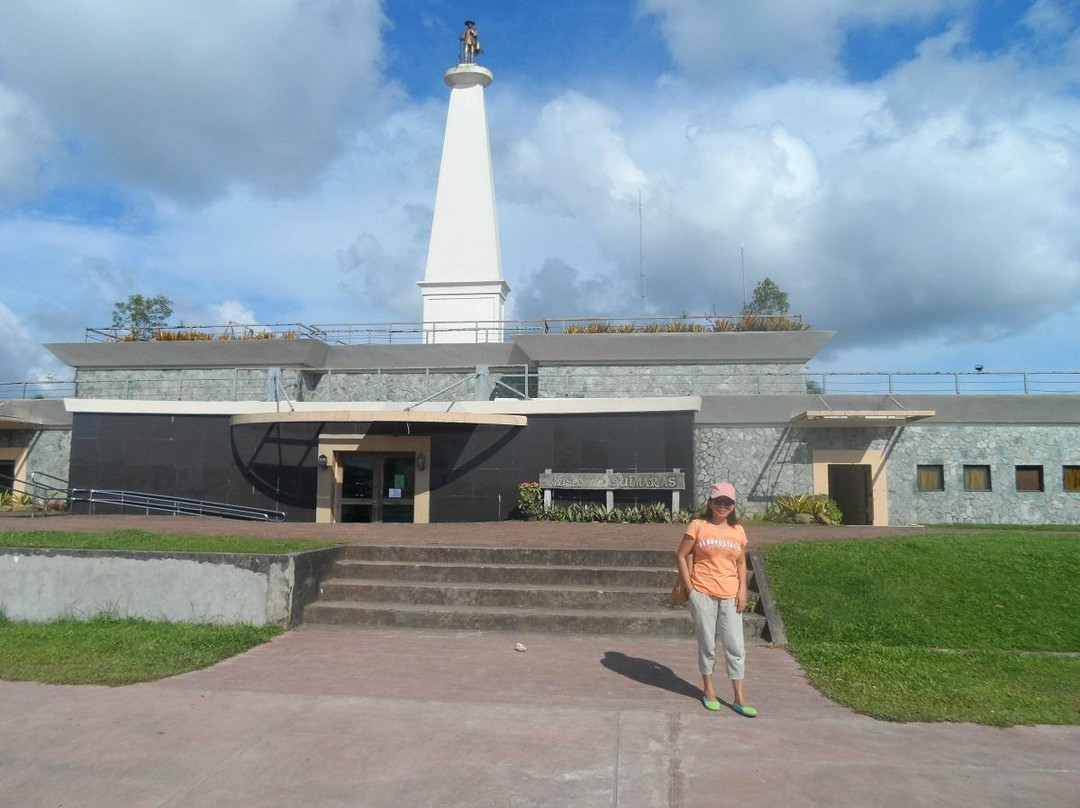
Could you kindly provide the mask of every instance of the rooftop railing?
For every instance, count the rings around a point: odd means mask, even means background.
[[[204,341],[261,340],[286,339],[325,339],[326,334],[317,327],[298,323],[274,324],[244,324],[230,323],[226,325],[179,325],[148,328],[138,331],[114,326],[85,328],[85,342]]]
[[[846,394],[882,394],[915,395],[1080,393],[1080,371],[1024,372],[969,372],[855,373],[806,373],[808,391],[825,395]]]
[[[76,397],[76,383],[72,381],[47,381],[32,381],[0,382],[0,400],[17,400],[54,399]]]
[[[573,333],[663,333],[765,331],[799,331],[809,329],[800,315],[680,315],[665,317],[600,317],[441,322],[436,325],[421,322],[305,325],[296,323],[282,324],[237,324],[202,326],[182,325],[150,328],[135,332],[127,328],[109,327],[86,328],[86,342],[103,342],[316,339],[339,345],[370,344],[424,344],[444,340],[450,334],[463,337],[461,342],[502,343],[522,335]]]
[[[580,373],[548,382],[538,381],[537,369],[524,366],[489,369],[498,379],[518,378],[520,391],[543,397],[595,397],[615,395],[660,395],[647,390],[651,385],[672,395],[704,394],[757,394],[888,395],[1080,394],[1080,371],[1008,372],[802,373],[734,372],[720,365],[689,377],[683,369],[657,370],[645,375],[628,369],[625,373],[603,370],[590,374],[588,366],[580,369]],[[51,399],[75,397],[138,400],[183,400],[266,401],[268,386],[265,368],[238,368],[193,378],[156,376],[112,378],[98,375],[81,382],[0,382],[0,400]],[[418,367],[408,368],[306,369],[313,373],[326,375],[314,400],[342,400],[349,392],[349,377],[370,376],[364,400],[403,400],[403,388],[412,392],[414,400],[436,393],[455,374],[473,374],[476,368]],[[293,369],[283,379],[290,397],[296,394],[300,380]],[[394,379],[419,377],[402,388]]]

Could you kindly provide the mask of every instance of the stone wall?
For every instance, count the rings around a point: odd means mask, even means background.
[[[431,371],[413,370],[375,370],[307,371],[303,373],[304,388],[302,400],[334,402],[351,401],[418,401],[444,390],[437,398],[441,401],[467,401],[475,399],[475,371]]]
[[[45,430],[28,430],[0,431],[0,447],[23,449],[28,450],[23,474],[28,482],[32,472],[39,471],[63,479],[67,479],[70,459],[71,433],[70,429],[47,429]]]
[[[273,401],[272,368],[244,368],[228,369],[205,369],[142,369],[80,370],[76,376],[76,397],[83,398],[172,401]],[[286,394],[292,401],[334,402],[353,401],[417,401],[438,393],[439,401],[470,401],[476,398],[475,369],[444,370],[409,369],[405,370],[309,370],[281,369],[281,381]],[[515,390],[524,390],[525,375],[523,370],[492,370],[492,384],[496,380]],[[498,386],[494,393],[500,397],[513,397],[513,392]],[[529,385],[535,395],[536,376],[530,373]]]
[[[136,368],[137,369],[78,370],[76,374],[76,394],[77,398],[171,401],[258,401],[273,400],[272,368],[204,368],[154,369]],[[296,401],[299,392],[300,372],[286,368],[281,373],[282,383],[288,396]]]
[[[806,394],[805,367],[799,363],[785,364],[722,364],[590,365],[586,366],[543,364],[537,369],[539,396],[584,398],[605,397],[639,397],[729,394]]]
[[[890,458],[889,491],[890,509],[908,523],[958,522],[965,523],[1080,524],[1080,492],[1063,491],[1062,465],[1080,465],[1080,426],[955,426],[913,426],[905,429]],[[1040,492],[1015,491],[1015,465],[1043,465],[1045,491]],[[990,465],[991,469],[991,492],[964,492],[963,469],[964,464]],[[933,492],[917,491],[916,466],[920,464],[941,464],[944,468],[944,491]]]
[[[704,502],[710,482],[730,479],[740,493],[740,514],[761,514],[773,498],[782,494],[813,493],[813,451],[818,450],[878,450],[886,453],[886,475],[890,524],[950,523],[1080,524],[1080,492],[1062,491],[1062,465],[1080,465],[1080,426],[1010,426],[914,425],[899,429],[797,429],[789,427],[743,427],[703,426],[695,428],[695,506]],[[1016,492],[1014,465],[1043,465],[1045,488],[1043,492]],[[993,490],[986,492],[963,491],[963,464],[990,465]],[[916,467],[921,464],[944,465],[945,491],[921,492],[916,490]]]
[[[41,472],[63,480],[68,478],[70,461],[71,429],[51,429],[37,432],[32,440],[27,460],[26,471],[28,477],[34,472]]]

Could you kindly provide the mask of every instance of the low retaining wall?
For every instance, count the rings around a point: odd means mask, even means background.
[[[304,606],[317,598],[319,584],[340,552],[340,547],[289,554],[232,554],[0,548],[0,608],[10,621],[46,622],[66,617],[87,618],[102,614],[171,622],[271,624],[297,624]]]

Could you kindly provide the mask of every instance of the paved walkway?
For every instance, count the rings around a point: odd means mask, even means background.
[[[211,668],[154,683],[111,689],[0,682],[0,808],[75,806],[79,808],[235,806],[285,807],[540,806],[674,808],[844,806],[1076,806],[1080,787],[1080,727],[1018,727],[1005,730],[958,724],[891,724],[862,717],[832,703],[812,688],[787,652],[767,647],[749,648],[747,688],[762,716],[746,720],[727,710],[709,714],[700,705],[693,641],[641,638],[524,636],[500,634],[369,631],[304,628]],[[554,546],[670,546],[679,539],[677,526],[471,525],[385,528],[351,532],[348,540],[395,543],[466,544],[533,542]],[[222,532],[220,521],[118,518],[122,525],[177,533]],[[90,529],[76,517],[53,517],[46,520],[4,520],[0,530],[24,521],[34,529]],[[754,528],[759,543],[798,536]],[[814,538],[830,538],[849,529],[812,528]],[[259,526],[258,535],[272,535],[283,526]],[[93,528],[115,529],[110,517]]]
[[[292,807],[509,806],[641,807],[798,806],[1076,806],[1080,787],[1080,727],[1018,727],[1005,730],[957,724],[889,724],[859,716],[826,700],[812,688],[788,653],[762,646],[749,649],[748,690],[762,715],[751,721],[726,710],[710,714],[700,707],[692,641],[676,640],[300,629],[213,668],[154,683],[112,689],[0,682],[0,807],[76,806],[80,808],[234,806]]]

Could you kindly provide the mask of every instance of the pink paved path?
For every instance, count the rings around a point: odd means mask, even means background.
[[[889,724],[862,717],[831,703],[810,687],[788,653],[752,646],[748,662],[748,688],[762,715],[750,721],[730,712],[708,713],[699,706],[692,641],[301,629],[217,666],[159,682],[113,689],[0,682],[0,805],[6,808],[154,806],[305,806],[468,806],[633,806],[795,808],[802,806],[1076,806],[1080,790],[1080,727],[1018,727],[1005,730],[957,724]]]

